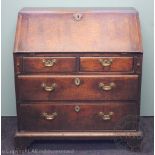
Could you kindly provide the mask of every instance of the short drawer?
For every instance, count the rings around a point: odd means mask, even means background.
[[[136,104],[132,103],[124,103],[120,102],[116,103],[112,102],[114,103],[94,104],[85,103],[77,104],[79,103],[67,104],[62,104],[64,105],[52,103],[50,104],[43,103],[27,104],[22,104],[20,105],[19,116],[19,120],[20,130],[41,131],[62,130],[62,131],[66,130],[70,131],[81,130],[129,130],[136,129],[137,120],[137,117]],[[129,121],[129,123],[127,122],[125,121]]]
[[[133,100],[137,99],[138,95],[138,75],[101,75],[97,76],[93,75],[89,76],[83,75],[78,76],[74,75],[57,76],[53,75],[31,75],[27,76],[23,75],[19,76],[17,81],[18,85],[19,99],[22,100],[77,100]]]
[[[48,73],[55,72],[75,72],[76,70],[76,58],[74,57],[24,57],[23,60],[23,72],[32,73],[46,73],[50,72]]]
[[[87,71],[90,72],[131,72],[133,69],[133,57],[81,57],[80,60],[80,71],[87,72]]]

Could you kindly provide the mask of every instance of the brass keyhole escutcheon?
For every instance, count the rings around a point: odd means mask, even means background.
[[[80,78],[75,78],[74,82],[76,86],[80,86],[81,80],[80,82]]]
[[[73,14],[73,16],[74,20],[79,21],[82,19],[83,15],[80,13],[77,13]]]
[[[76,105],[78,106],[75,106],[75,112],[79,112],[80,110],[80,106]]]

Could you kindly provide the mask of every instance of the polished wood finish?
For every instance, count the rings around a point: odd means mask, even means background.
[[[93,75],[85,76],[87,75],[81,76],[71,76],[73,75],[60,76],[52,75],[54,76],[48,75],[49,76],[31,75],[26,76],[21,75],[23,76],[18,76],[18,82],[19,96],[20,100],[53,100],[134,100],[137,98],[138,92],[138,76],[136,75],[109,75],[97,76]],[[98,86],[100,83],[104,83],[107,87],[108,86],[112,83],[116,84],[115,85],[111,90],[104,90]],[[44,82],[48,87],[52,86],[53,82],[57,85],[53,91],[47,91],[41,86]],[[76,78],[80,78],[80,84],[78,87],[75,83]]]
[[[16,133],[16,137],[20,137],[20,138],[24,137],[31,138],[45,138],[45,139],[49,138],[54,139],[52,138],[69,139],[79,139],[77,138],[86,139],[99,139],[122,138],[122,137],[127,138],[136,138],[144,136],[142,135],[144,134],[140,131],[126,131],[122,132],[118,131],[109,131],[101,132],[103,131],[93,132],[62,132],[29,132],[21,131]]]
[[[80,71],[97,72],[132,72],[133,70],[133,57],[81,57],[80,60]],[[102,63],[100,61],[105,61],[105,67]],[[110,64],[106,63],[106,61],[111,61],[111,64]],[[106,65],[107,64],[107,67]]]
[[[23,60],[23,72],[28,73],[48,73],[55,72],[53,73],[70,72],[75,72],[76,70],[76,58],[72,57],[24,57]],[[48,61],[50,61],[50,62],[48,66]],[[52,62],[53,60],[53,64]]]
[[[142,139],[143,134],[139,129],[140,101],[141,78],[142,68],[142,47],[139,18],[136,10],[132,8],[107,8],[109,9],[101,8],[96,9],[84,8],[65,9],[43,8],[24,8],[19,12],[17,26],[14,50],[14,58],[15,78],[17,110],[18,128],[15,138],[15,143],[17,148],[23,148],[29,145],[33,140],[40,139],[125,139],[129,139],[130,144],[138,138]]]
[[[127,146],[133,151],[136,149],[140,150],[139,149],[141,145],[141,141],[143,136],[143,133],[140,131],[134,131],[130,130],[132,131],[122,131],[124,132],[116,131],[110,131],[100,132],[102,131],[94,132],[76,132],[69,132],[71,131],[63,132],[60,131],[56,132],[30,132],[24,131],[16,132],[15,139],[16,149],[21,150],[25,149],[25,147],[29,147],[33,140],[72,140],[108,140],[115,139],[115,141],[123,140],[128,141],[126,142],[131,144]],[[136,143],[136,146],[134,142],[138,142],[139,144]]]
[[[82,10],[78,8],[74,10],[59,11],[59,10],[56,11],[52,9],[46,10],[39,9],[31,10],[24,9],[19,12],[16,39],[14,52],[125,52],[142,52],[141,38],[139,30],[140,28],[138,20],[138,14],[136,10],[132,9],[113,11],[113,9],[108,11],[103,9],[99,10]],[[76,20],[76,16],[81,16],[80,20]]]
[[[108,101],[107,103],[101,104],[93,104],[85,103],[77,104],[79,103],[69,104],[47,104],[43,103],[37,104],[21,104],[20,107],[20,130],[29,131],[51,131],[53,130],[57,131],[59,130],[63,131],[67,130],[74,131],[78,130],[83,131],[88,130],[86,131],[93,130],[119,130],[115,127],[117,127],[118,123],[126,117],[126,115],[130,115],[135,116],[135,120],[132,121],[136,121],[137,111],[135,107],[138,106],[134,103],[120,103],[118,102],[109,104]],[[128,125],[130,126],[121,126],[123,127],[118,129],[121,130],[136,130],[137,125],[132,126],[132,124]],[[47,113],[48,115],[52,115],[53,113],[57,113],[57,115],[53,119],[49,119],[43,116],[43,113]],[[110,119],[103,118],[98,113],[102,112]],[[110,117],[109,114],[110,112],[114,112],[113,113]],[[79,107],[79,111],[76,111],[77,106]]]

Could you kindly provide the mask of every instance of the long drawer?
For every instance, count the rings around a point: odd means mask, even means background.
[[[19,99],[22,100],[45,100],[43,101],[50,100],[104,100],[135,100],[137,99],[138,91],[138,75],[101,75],[97,76],[93,75],[89,76],[83,75],[85,76],[79,75],[81,76],[71,75],[65,76],[57,75],[59,76],[53,75],[48,75],[44,76],[38,75],[31,75],[27,76],[21,75],[22,76],[18,76],[18,91]]]
[[[136,129],[136,124],[135,124],[137,113],[136,108],[134,107],[138,106],[134,103],[124,103],[118,102],[114,103],[114,102],[110,104],[109,103],[99,104],[91,104],[87,103],[87,104],[83,103],[79,104],[80,103],[68,104],[57,104],[53,103],[49,104],[44,103],[26,104],[21,104],[19,114],[20,112],[19,119],[20,129],[23,130],[39,131],[62,130],[74,130],[72,131],[79,130],[123,130],[132,130]],[[129,123],[130,124],[125,124],[128,119],[131,119]]]

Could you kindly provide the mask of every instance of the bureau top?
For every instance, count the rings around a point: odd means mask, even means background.
[[[113,12],[132,13],[137,13],[136,9],[135,9],[131,7],[127,8],[123,8],[119,7],[121,8],[108,7],[104,8],[103,7],[99,8],[101,7],[95,7],[97,8],[93,7],[94,8],[86,7],[88,8],[81,7],[77,8],[79,7],[73,8],[59,8],[61,7],[57,8],[58,7],[53,8],[49,7],[50,8],[43,8],[35,7],[32,7],[28,8],[24,8],[19,11],[20,14],[33,13],[71,13],[79,11],[87,13],[85,12],[111,12],[115,13]]]
[[[40,52],[142,52],[142,48],[140,27],[138,14],[136,10],[132,8],[23,8],[19,13],[18,18],[14,50],[15,53]]]

